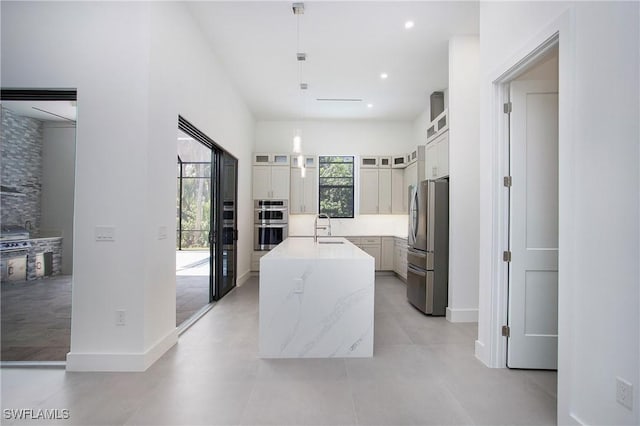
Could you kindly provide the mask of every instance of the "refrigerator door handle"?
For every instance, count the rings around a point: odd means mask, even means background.
[[[426,271],[423,271],[412,266],[413,265],[408,265],[408,271],[409,271],[417,275],[424,277],[426,277]]]
[[[421,258],[426,258],[427,256],[428,255],[424,252],[418,251],[414,249],[410,248],[408,248],[408,250],[411,254]]]

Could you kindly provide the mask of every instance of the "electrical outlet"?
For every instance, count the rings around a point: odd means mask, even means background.
[[[303,279],[301,278],[298,278],[294,279],[294,293],[303,293]]]
[[[616,377],[616,398],[617,402],[629,409],[633,411],[633,385],[620,377]]]
[[[116,326],[125,326],[126,324],[126,314],[125,310],[116,310]]]

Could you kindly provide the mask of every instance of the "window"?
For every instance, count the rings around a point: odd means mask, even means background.
[[[354,156],[319,156],[319,213],[323,213],[332,218],[354,218]]]

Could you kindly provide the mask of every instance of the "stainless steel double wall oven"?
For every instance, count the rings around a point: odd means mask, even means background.
[[[254,200],[254,250],[271,250],[288,237],[288,200]]]

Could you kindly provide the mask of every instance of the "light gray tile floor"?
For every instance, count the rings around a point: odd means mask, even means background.
[[[376,277],[375,349],[373,359],[302,359],[264,360],[257,358],[258,316],[258,279],[253,278],[226,296],[180,337],[179,343],[144,373],[69,373],[54,369],[2,369],[2,409],[29,408],[69,409],[69,420],[27,422],[2,419],[2,424],[61,424],[232,425],[379,425],[556,424],[556,372],[490,369],[474,358],[473,350],[478,327],[474,324],[451,324],[444,319],[425,316],[407,304],[404,284],[393,276]]]

